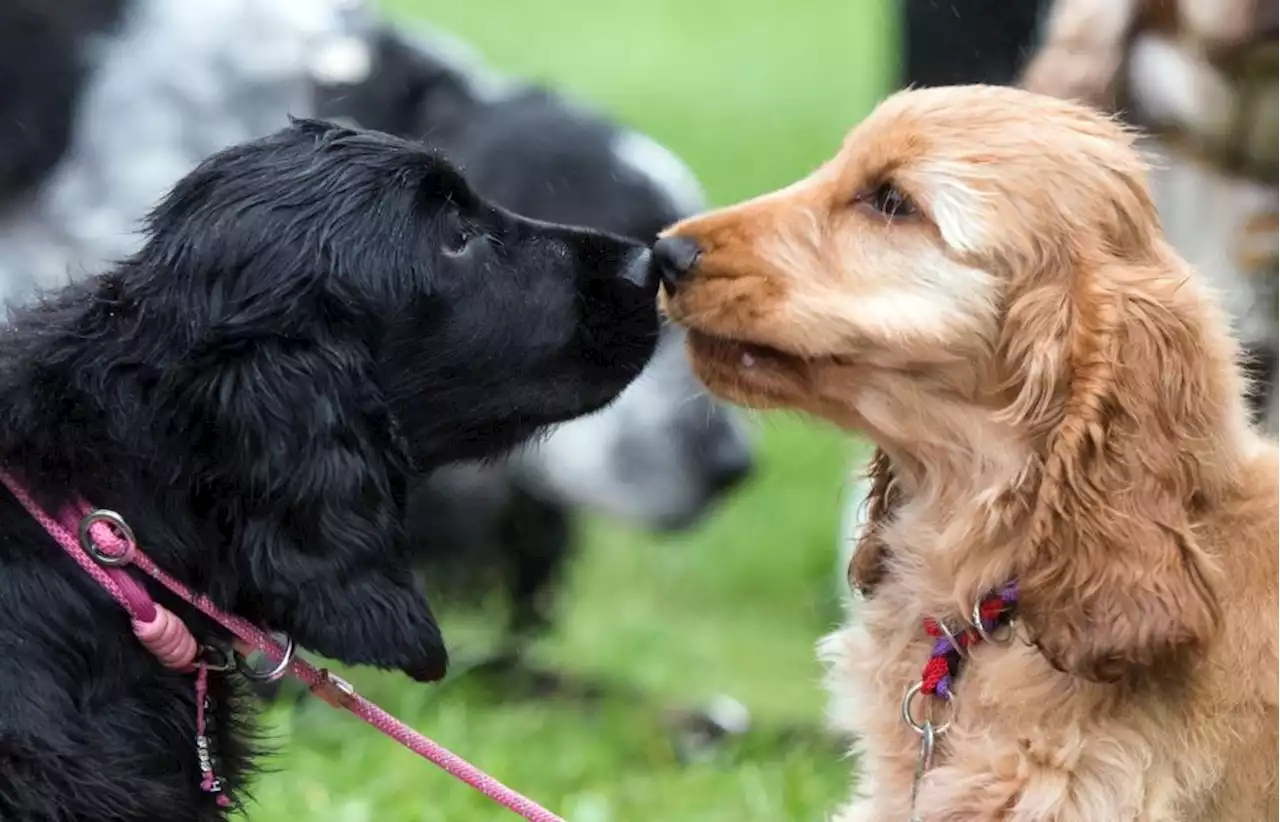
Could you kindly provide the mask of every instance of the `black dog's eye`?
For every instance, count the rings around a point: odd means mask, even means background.
[[[445,220],[444,230],[442,238],[443,249],[445,253],[452,255],[459,255],[465,252],[470,242],[476,233],[470,225],[455,211],[451,209]]]
[[[883,183],[876,187],[863,190],[855,198],[855,202],[891,219],[897,217],[908,217],[917,213],[917,209],[913,201],[890,183]]]

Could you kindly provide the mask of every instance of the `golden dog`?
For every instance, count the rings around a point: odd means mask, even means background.
[[[1249,426],[1236,342],[1220,309],[1163,236],[1129,132],[1085,107],[1014,89],[976,86],[900,92],[854,129],[835,158],[792,187],[676,224],[654,247],[663,268],[665,311],[690,329],[689,355],[710,389],[745,406],[801,408],[875,440],[870,520],[850,573],[865,595],[855,621],[825,643],[843,724],[860,738],[861,789],[840,820],[985,820],[1081,822],[1241,821],[1277,818],[1277,592],[1280,503],[1277,448]],[[1020,585],[1013,641],[973,643],[952,685],[953,701],[905,699],[935,644],[921,624],[929,616],[976,641],[969,623],[976,599],[1013,579]],[[930,758],[901,712],[938,734]]]

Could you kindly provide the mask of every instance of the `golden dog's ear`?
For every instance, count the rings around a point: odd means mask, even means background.
[[[1110,262],[1030,288],[1011,303],[1004,348],[1020,392],[1011,409],[1029,435],[1043,443],[1046,457],[1031,487],[1036,489],[1031,523],[1020,556],[1020,612],[1032,639],[1055,667],[1094,681],[1113,682],[1156,666],[1207,642],[1221,619],[1214,586],[1215,564],[1196,541],[1194,514],[1204,501],[1199,464],[1187,446],[1205,442],[1216,428],[1225,425],[1218,392],[1230,389],[1230,379],[1214,373],[1229,370],[1201,348],[1215,344],[1204,334],[1203,306],[1179,290],[1186,282],[1155,265],[1122,267]]]
[[[865,503],[867,508],[867,520],[849,563],[848,574],[850,585],[865,596],[869,595],[882,580],[886,571],[886,547],[882,538],[881,530],[899,499],[900,494],[895,483],[889,458],[882,450],[876,449],[867,467],[866,473],[870,486]]]

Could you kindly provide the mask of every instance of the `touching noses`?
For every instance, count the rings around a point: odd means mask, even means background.
[[[670,236],[659,239],[652,248],[653,265],[657,268],[660,281],[669,294],[674,294],[694,270],[702,251],[696,240],[680,236]]]

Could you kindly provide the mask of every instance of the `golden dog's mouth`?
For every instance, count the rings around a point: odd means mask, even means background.
[[[752,407],[765,408],[794,405],[797,399],[812,394],[812,360],[765,344],[734,339],[691,329],[688,338],[689,355],[695,372],[705,385],[715,393],[731,401]]]
[[[735,339],[691,329],[689,333],[689,342],[696,354],[745,371],[750,371],[766,368],[802,368],[809,361],[799,356],[768,345]]]

